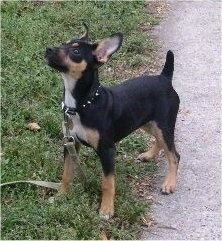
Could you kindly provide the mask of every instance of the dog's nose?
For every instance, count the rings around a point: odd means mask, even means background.
[[[46,54],[49,54],[53,52],[53,48],[51,47],[46,47]]]

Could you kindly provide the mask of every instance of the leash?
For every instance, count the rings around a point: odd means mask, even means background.
[[[66,148],[73,163],[74,170],[79,177],[80,180],[84,187],[86,183],[86,176],[82,168],[81,167],[79,158],[75,147],[76,141],[74,137],[70,135],[69,126],[69,121],[73,121],[71,119],[73,115],[74,114],[70,114],[70,112],[74,113],[75,113],[74,115],[76,115],[76,110],[75,111],[73,107],[71,111],[69,110],[71,109],[67,107],[66,111],[64,111],[64,123],[65,128],[64,143],[64,148]],[[62,102],[62,109],[64,110],[64,105]]]
[[[66,148],[67,149],[73,163],[74,170],[79,177],[80,180],[84,187],[86,183],[86,176],[82,168],[81,167],[79,158],[76,151],[75,145],[76,141],[74,137],[70,135],[69,128],[69,121],[71,121],[72,116],[76,115],[76,109],[67,107],[62,103],[62,109],[64,112],[64,118],[65,134],[63,138],[64,138],[64,148]],[[13,181],[0,184],[0,187],[2,187],[19,183],[27,183],[43,187],[59,190],[61,183],[51,182],[46,181],[26,180],[21,180],[17,181]]]
[[[11,185],[19,183],[26,183],[33,184],[35,185],[44,187],[53,189],[58,190],[60,186],[60,183],[51,182],[43,181],[27,180],[23,180],[19,181],[15,181],[3,183],[0,184],[0,187],[7,186],[7,185]]]

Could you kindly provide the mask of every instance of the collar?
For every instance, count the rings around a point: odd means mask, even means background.
[[[65,115],[74,115],[72,116],[76,115],[76,108],[73,108],[66,106],[64,102],[62,102],[62,110],[63,110]]]
[[[88,98],[84,102],[82,105],[83,109],[84,108],[87,106],[91,105],[91,104],[95,99],[97,97],[100,95],[99,90],[100,92],[101,85],[98,85],[98,86],[93,92],[89,94]]]
[[[94,100],[100,95],[100,91],[101,85],[98,86],[98,87],[88,98],[82,105],[83,108],[85,108],[90,105],[91,105]],[[62,109],[64,112],[64,114],[69,115],[67,116],[71,115],[75,116],[77,112],[77,108],[69,107],[63,102],[62,103]]]

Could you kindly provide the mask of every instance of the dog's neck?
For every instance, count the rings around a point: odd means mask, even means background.
[[[85,71],[81,78],[77,80],[76,80],[68,74],[62,73],[62,77],[64,81],[64,101],[67,106],[72,108],[76,108],[79,106],[77,105],[82,105],[94,95],[99,86],[98,74],[98,70],[93,70],[95,71]]]
[[[72,94],[73,90],[75,89],[76,83],[77,81],[70,76],[70,75],[62,73],[62,75],[61,73],[64,83],[64,101],[67,106],[74,108],[76,108],[76,101]]]

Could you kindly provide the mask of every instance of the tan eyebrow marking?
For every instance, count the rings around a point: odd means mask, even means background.
[[[72,46],[76,47],[80,45],[78,43],[74,43],[73,42]]]

